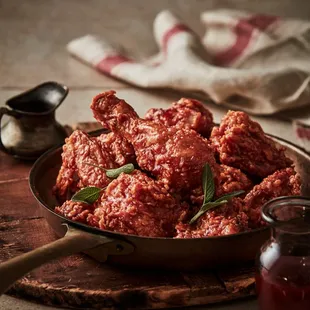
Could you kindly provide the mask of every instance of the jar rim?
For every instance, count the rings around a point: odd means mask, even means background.
[[[282,220],[276,217],[275,215],[275,211],[281,208],[289,206],[294,207],[303,208],[303,210],[307,210],[310,214],[310,197],[300,196],[282,196],[271,200],[264,204],[261,211],[262,217],[266,222],[272,225],[287,223],[294,219],[295,218],[288,220]],[[309,228],[310,230],[310,226],[309,224]]]

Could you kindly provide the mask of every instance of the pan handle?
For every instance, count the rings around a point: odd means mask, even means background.
[[[129,243],[122,241],[109,238],[102,235],[97,235],[89,233],[76,229],[71,226],[65,224],[68,228],[66,235],[62,238],[43,246],[9,260],[0,264],[0,295],[6,292],[14,283],[16,281],[30,271],[40,266],[49,261],[76,253],[102,245],[108,244],[106,256],[111,252],[111,243],[115,244],[116,251],[114,250],[115,253],[120,246],[125,253],[119,253],[120,255],[132,252],[132,247]],[[112,254],[117,254],[112,252]]]

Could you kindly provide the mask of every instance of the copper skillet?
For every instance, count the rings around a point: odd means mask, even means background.
[[[53,186],[61,164],[61,146],[44,153],[35,163],[30,172],[30,188],[38,203],[44,217],[56,233],[61,238],[51,243],[0,264],[0,294],[4,293],[14,282],[28,272],[53,259],[79,252],[84,252],[98,261],[129,266],[136,266],[140,268],[190,270],[213,268],[220,265],[241,264],[247,261],[253,260],[261,245],[269,237],[269,229],[265,228],[237,234],[225,236],[191,239],[154,238],[142,237],[101,230],[69,220],[57,214],[53,210],[57,203],[51,192]],[[287,147],[287,155],[293,159],[296,169],[300,173],[303,185],[301,193],[305,196],[310,196],[310,155],[291,143],[277,137],[271,136],[275,142]],[[100,134],[104,131],[95,131],[93,136]]]

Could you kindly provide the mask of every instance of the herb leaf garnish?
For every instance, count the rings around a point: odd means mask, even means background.
[[[220,202],[224,200],[227,200],[228,201],[234,197],[238,196],[244,193],[246,191],[242,190],[238,190],[240,191],[235,191],[228,194],[226,194],[222,196],[216,200],[214,201],[216,202]]]
[[[205,164],[204,168],[203,169],[202,180],[202,184],[204,195],[203,203],[201,208],[200,209],[196,214],[190,221],[189,224],[192,224],[201,216],[211,209],[212,209],[218,206],[228,203],[232,198],[242,194],[245,192],[243,190],[237,191],[223,195],[214,201],[212,201],[215,193],[215,187],[214,180],[211,168],[209,164]]]
[[[130,164],[127,164],[115,169],[106,169],[106,176],[113,179],[117,178],[121,173],[125,173],[128,174],[132,172],[135,168],[133,164],[132,163],[128,163]]]
[[[224,201],[216,202],[211,202],[204,204],[195,216],[190,220],[189,224],[193,224],[196,220],[206,212],[211,209],[224,204],[228,202],[227,200],[222,200]]]
[[[92,204],[96,201],[97,201],[100,196],[101,191],[105,189],[106,188],[101,188],[90,186],[91,187],[86,187],[81,190],[73,195],[71,199],[73,201],[78,202],[82,202],[88,204]],[[106,169],[95,164],[89,163],[84,163],[87,165],[95,167],[105,171],[107,177],[110,178],[116,179],[122,172],[128,174],[132,172],[135,169],[133,164],[131,163],[125,165],[115,169]]]
[[[87,204],[91,204],[98,200],[99,197],[102,190],[103,190],[102,188],[94,187],[86,187],[81,190],[73,195],[71,199],[73,201],[78,202],[82,202]]]
[[[202,179],[204,195],[203,205],[211,201],[214,195],[215,189],[214,181],[211,168],[210,165],[206,164],[203,169]]]
[[[87,165],[95,167],[100,169],[106,172],[106,176],[109,178],[115,179],[116,178],[122,173],[130,174],[135,168],[133,164],[132,163],[126,164],[118,168],[112,169],[106,169],[97,165],[90,163],[84,163]]]

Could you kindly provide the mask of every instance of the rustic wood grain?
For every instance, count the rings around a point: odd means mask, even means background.
[[[129,269],[101,264],[83,254],[78,254],[51,262],[31,272],[19,281],[10,289],[9,294],[50,305],[58,305],[64,307],[86,308],[95,309],[123,307],[130,308],[156,308],[179,307],[194,305],[202,305],[236,299],[254,295],[254,289],[253,267],[249,266],[237,269],[197,273],[145,271]],[[0,185],[0,261],[3,261],[48,243],[56,239],[55,234],[41,215],[29,188],[27,176],[30,169],[30,164],[17,161],[1,152],[0,157],[0,176],[3,180]],[[76,128],[82,128],[87,131],[94,129],[92,124],[83,123],[72,126]]]

